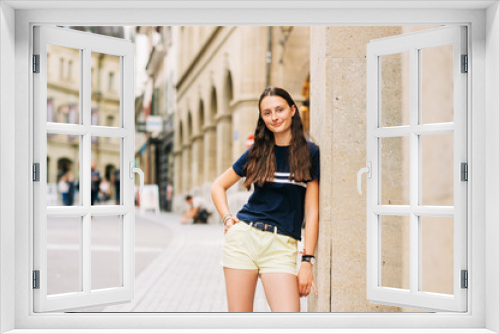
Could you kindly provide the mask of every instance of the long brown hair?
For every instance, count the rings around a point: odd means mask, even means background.
[[[243,186],[250,190],[251,185],[255,183],[262,187],[265,182],[273,181],[276,169],[275,144],[274,133],[268,129],[261,115],[261,103],[264,98],[268,96],[278,96],[286,100],[290,108],[295,105],[295,113],[292,118],[291,131],[292,136],[290,145],[289,154],[290,175],[288,180],[303,181],[310,180],[311,176],[311,172],[310,151],[305,136],[299,110],[289,93],[284,89],[276,87],[267,87],[260,96],[259,103],[259,116],[256,128],[254,134],[254,143],[249,153],[248,160],[246,164],[247,171],[245,180]]]

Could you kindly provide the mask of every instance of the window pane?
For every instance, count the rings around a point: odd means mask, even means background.
[[[91,178],[91,201],[92,205],[112,205],[120,203],[120,193],[121,185],[120,169],[121,167],[120,162],[121,138],[103,137],[91,136],[92,147],[91,152],[92,165]]]
[[[57,134],[47,134],[47,196],[46,200],[48,206],[69,206],[80,205],[79,186],[79,182],[80,172],[79,168],[80,154],[80,136]]]
[[[381,216],[381,260],[380,264],[381,272],[381,286],[403,289],[409,289],[410,245],[410,216]]]
[[[48,294],[58,294],[82,291],[80,282],[81,274],[80,268],[81,260],[81,217],[47,217],[47,288]]]
[[[421,291],[449,294],[454,294],[453,289],[454,279],[453,275],[454,269],[454,217],[421,217],[421,256],[422,274]]]
[[[91,124],[99,126],[120,127],[120,70],[121,66],[120,61],[120,57],[111,55],[91,52],[91,88],[92,92],[91,105]]]
[[[98,289],[118,287],[122,286],[122,216],[93,216],[91,230],[91,268],[92,272],[91,285],[92,290]]]
[[[410,182],[409,181],[410,166],[409,161],[409,136],[397,137],[381,138],[381,205],[409,205]]]
[[[445,206],[454,206],[454,187],[453,183],[454,169],[453,161],[454,159],[454,136],[452,132],[447,134],[425,135],[420,136],[421,141],[422,173],[421,171],[422,178],[421,182],[422,196],[422,205]]]
[[[410,57],[409,52],[404,52],[395,54],[380,56],[380,96],[381,118],[381,127],[409,125],[409,77],[409,65]]]
[[[454,78],[453,65],[454,61],[453,52],[453,45],[447,45],[438,47],[424,49],[420,50],[421,72],[421,116],[422,124],[429,123],[454,122]]]
[[[80,120],[79,111],[80,101],[80,50],[48,44],[47,47],[47,122],[52,122],[74,124],[79,124]]]

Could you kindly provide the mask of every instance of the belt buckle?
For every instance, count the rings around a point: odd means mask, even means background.
[[[258,223],[263,226],[262,230],[265,231],[266,231],[270,232],[274,230],[274,226],[266,223],[260,222]]]

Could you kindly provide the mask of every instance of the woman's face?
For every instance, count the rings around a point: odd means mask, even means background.
[[[285,99],[279,96],[266,96],[261,102],[260,108],[261,112],[261,116],[264,121],[267,128],[273,133],[278,134],[285,133],[289,131],[292,123],[292,118],[295,114],[295,106],[290,107]]]

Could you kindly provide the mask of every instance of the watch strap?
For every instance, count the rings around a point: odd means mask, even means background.
[[[312,255],[302,255],[302,260],[300,261],[304,262],[308,262],[312,263],[314,261],[311,259],[314,259],[314,256]]]

